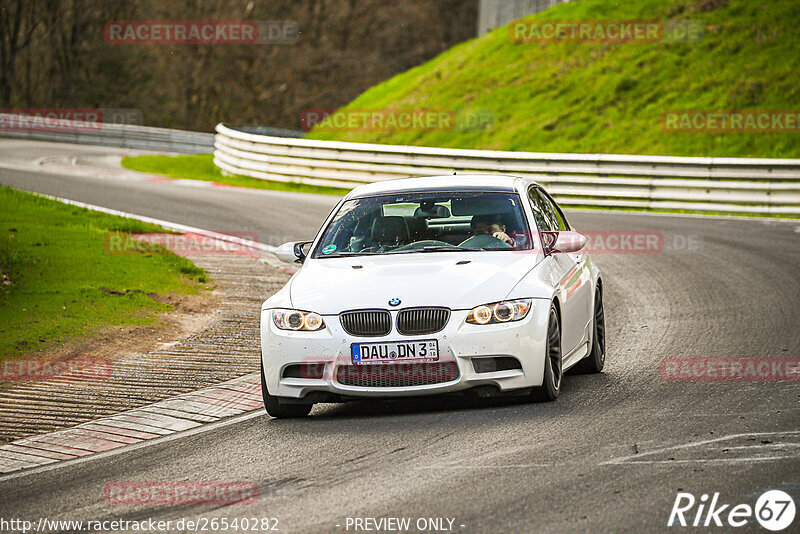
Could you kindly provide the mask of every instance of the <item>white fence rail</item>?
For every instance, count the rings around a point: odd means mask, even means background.
[[[726,213],[800,215],[800,159],[762,159],[537,153],[436,148],[307,140],[257,135],[231,129],[221,124],[216,127],[214,163],[227,174],[239,174],[269,180],[288,181],[349,188],[361,184],[404,177],[459,173],[501,173],[533,177],[564,205],[683,210]]]
[[[36,122],[37,126],[33,127],[23,124],[18,114],[0,114],[0,136],[44,141],[65,142],[169,152],[188,153],[211,153],[213,149],[214,135],[209,133],[121,124],[52,119]]]

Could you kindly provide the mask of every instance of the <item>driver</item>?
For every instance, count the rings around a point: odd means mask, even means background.
[[[497,215],[474,215],[471,221],[471,227],[475,235],[490,235],[506,243],[512,247],[516,246],[515,240],[510,237],[506,232],[506,226],[502,224],[501,216]]]

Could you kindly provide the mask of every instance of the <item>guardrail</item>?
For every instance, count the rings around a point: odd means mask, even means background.
[[[13,114],[0,114],[0,136],[45,141],[66,142],[168,152],[189,153],[212,153],[214,146],[214,134],[180,130],[123,124],[86,122],[70,120],[49,119],[38,122],[36,127],[21,127],[19,115]]]
[[[563,205],[647,209],[685,210],[737,214],[800,215],[800,159],[764,159],[538,153],[457,149],[354,143],[273,137],[238,131],[220,124],[216,128],[214,162],[224,173],[245,175],[268,180],[287,181],[348,188],[367,183],[404,177],[468,173],[500,173],[534,177]]]

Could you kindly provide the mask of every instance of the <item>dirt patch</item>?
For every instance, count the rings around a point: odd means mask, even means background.
[[[146,355],[160,347],[170,345],[208,327],[219,312],[223,301],[219,289],[195,295],[173,294],[152,296],[159,302],[173,305],[173,310],[160,314],[155,324],[139,326],[119,326],[107,327],[90,337],[72,340],[37,353],[35,357],[42,360],[75,358],[115,360],[123,356]],[[15,381],[0,382],[0,388],[11,386]]]
[[[697,10],[702,13],[707,12],[713,11],[725,7],[729,4],[730,0],[700,0],[697,4]]]
[[[57,346],[36,353],[35,358],[43,362],[50,361],[58,361],[62,362],[77,359],[84,361],[109,361],[113,364],[120,359],[136,359],[140,361],[153,361],[158,349],[171,346],[192,335],[209,327],[220,313],[223,299],[220,290],[213,290],[194,295],[172,294],[154,296],[157,301],[173,305],[173,310],[160,314],[155,324],[139,326],[117,326],[104,328],[93,336],[69,341]],[[22,385],[26,381],[2,380],[0,384],[0,391],[14,391],[18,385]],[[0,445],[10,442],[12,437],[0,435]],[[83,384],[87,396],[91,395],[91,383]],[[71,387],[80,389],[82,384],[71,384]]]
[[[160,301],[174,305],[173,311],[160,315],[157,325],[149,326],[108,328],[89,338],[60,345],[36,354],[36,359],[69,362],[65,373],[53,373],[61,378],[42,377],[31,380],[8,379],[0,381],[0,443],[61,429],[175,396],[251,373],[259,368],[260,307],[264,300],[282,287],[290,275],[253,258],[238,254],[189,256],[197,266],[204,268],[216,286],[215,290],[197,295],[172,294],[159,297]],[[73,371],[81,361],[91,364]]]

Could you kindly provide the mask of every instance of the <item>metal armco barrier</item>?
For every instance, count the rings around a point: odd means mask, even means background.
[[[216,127],[214,162],[224,173],[245,175],[268,180],[287,181],[348,188],[361,184],[404,177],[465,173],[496,173],[532,176],[564,205],[681,210],[738,214],[779,214],[800,216],[800,159],[766,159],[538,153],[457,149],[355,143],[274,137],[237,131],[221,124]]]
[[[19,127],[20,120],[16,115],[0,114],[0,136],[44,141],[65,142],[168,152],[187,153],[209,153],[213,152],[214,134],[207,133],[123,124],[103,123],[91,123],[68,120],[47,120],[44,127],[41,122],[34,128]]]

